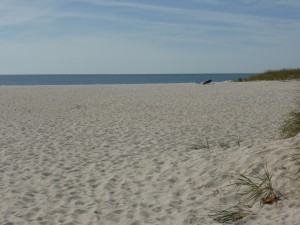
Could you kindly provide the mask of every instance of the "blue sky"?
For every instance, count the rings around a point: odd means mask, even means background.
[[[123,0],[0,0],[0,74],[81,73],[111,74],[118,73],[190,73],[259,72],[271,69],[290,68],[300,67],[300,0]]]

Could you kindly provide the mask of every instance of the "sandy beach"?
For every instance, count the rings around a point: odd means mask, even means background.
[[[262,206],[258,203],[251,208],[254,213],[235,224],[247,224],[297,225],[300,220],[299,184],[293,179],[295,169],[289,156],[300,143],[300,135],[287,139],[279,139],[279,128],[289,112],[298,109],[297,100],[300,85],[300,81],[284,82],[267,82],[247,82],[243,83],[225,82],[208,85],[184,84],[128,85],[64,86],[0,86],[0,224],[11,225],[53,225],[57,224],[70,225],[81,224],[98,225],[143,225],[220,224],[208,217],[212,211],[226,208],[238,203],[237,188],[227,185],[232,184],[232,174],[238,172],[255,175],[263,172],[265,156],[275,185],[286,196],[274,204]]]

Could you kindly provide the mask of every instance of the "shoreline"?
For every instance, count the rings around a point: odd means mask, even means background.
[[[1,137],[0,142],[2,147],[0,169],[3,178],[0,182],[0,194],[2,201],[0,205],[0,223],[29,224],[145,224],[218,224],[207,217],[210,211],[232,205],[236,198],[232,189],[224,188],[231,182],[227,174],[243,171],[263,171],[262,156],[267,155],[269,168],[274,174],[277,186],[288,196],[295,193],[295,186],[286,178],[289,174],[291,162],[283,160],[290,152],[284,151],[300,144],[300,136],[284,140],[276,140],[280,124],[288,113],[297,107],[296,100],[300,82],[261,81],[244,83],[230,82],[221,82],[215,85],[201,85],[190,83],[155,84],[95,85],[0,86],[0,126]],[[263,207],[257,215],[244,218],[245,224],[293,224],[300,220],[300,216],[294,214],[300,207],[299,201],[289,198],[272,205]],[[222,143],[230,147],[224,149]],[[206,141],[210,147],[205,148]]]
[[[47,86],[56,87],[60,87],[64,86],[69,87],[73,87],[98,86],[124,86],[128,85],[133,86],[152,85],[156,86],[157,85],[198,85],[200,86],[204,84],[200,83],[197,83],[196,81],[194,82],[174,83],[124,83],[120,84],[116,83],[111,83],[105,84],[107,83],[100,84],[94,83],[96,84],[18,84],[20,85],[12,84],[0,84],[0,87],[49,87]],[[242,83],[243,82],[233,80],[216,81],[212,80],[212,81],[213,82],[208,85],[216,84],[231,83]],[[274,80],[270,82],[289,82],[300,81],[299,79],[297,80]],[[271,81],[264,80],[261,80],[257,81],[247,81],[250,82],[269,82]],[[243,81],[244,84],[246,82],[244,81]]]
[[[120,84],[116,83],[116,84],[111,83],[107,84],[103,83],[104,84],[22,84],[18,85],[14,84],[0,84],[0,87],[85,87],[92,86],[90,87],[101,86],[145,86],[143,85],[148,86],[175,85],[192,85],[205,86],[201,83],[197,83],[196,81],[194,82],[174,83],[124,83]],[[252,82],[250,83],[261,82],[299,82],[300,80],[299,79],[295,79],[293,80],[274,80],[270,81],[266,80],[248,81],[248,82],[243,81],[243,82],[232,80],[216,81],[212,81],[212,83],[204,85],[208,86],[216,84],[221,85],[219,84],[234,83],[247,83]]]

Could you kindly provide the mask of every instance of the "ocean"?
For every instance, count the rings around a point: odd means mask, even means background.
[[[231,80],[235,80],[239,78],[244,78],[248,77],[253,74],[247,73],[219,73],[214,74],[129,74],[101,75],[82,74],[78,75],[56,75],[58,74],[52,75],[49,74],[45,75],[0,75],[0,85],[85,85],[108,84],[152,84],[175,83],[191,83],[202,82],[210,79],[214,82],[219,82]]]

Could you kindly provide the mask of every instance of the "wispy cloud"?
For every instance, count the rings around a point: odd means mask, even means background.
[[[241,2],[245,3],[246,4],[252,4],[261,6],[270,7],[276,5],[283,5],[291,7],[300,7],[300,2],[297,0],[259,0],[261,1],[255,0],[242,0]]]
[[[146,0],[142,1],[136,0],[47,0],[41,1],[33,0],[0,0],[0,46],[15,46],[22,50],[18,52],[27,52],[35,48],[44,49],[40,46],[48,45],[54,47],[65,59],[72,56],[66,52],[76,49],[80,52],[84,50],[79,45],[83,46],[85,42],[91,42],[86,49],[93,53],[91,59],[85,51],[84,57],[94,61],[98,53],[101,60],[105,60],[104,54],[108,55],[109,48],[99,47],[96,41],[105,43],[110,46],[112,59],[114,54],[117,60],[123,60],[116,55],[126,53],[133,59],[138,59],[130,53],[130,48],[139,48],[144,50],[135,53],[150,52],[154,58],[154,53],[151,49],[156,48],[156,52],[170,57],[183,52],[187,52],[204,60],[206,55],[214,56],[246,52],[252,52],[253,56],[264,49],[277,49],[283,51],[300,49],[293,43],[300,38],[300,2],[293,0],[235,0],[231,1],[215,0],[157,1]],[[61,47],[70,42],[70,47]],[[92,45],[96,46],[98,51],[94,51]],[[127,46],[124,48],[118,43],[122,43]],[[33,58],[42,53],[36,50],[37,54]],[[78,56],[78,60],[84,59]],[[10,53],[12,59],[14,54]],[[178,56],[178,60],[183,58]],[[2,50],[3,57],[6,59]]]
[[[36,4],[36,1],[29,0],[25,2],[26,1],[14,0],[1,0],[0,5],[0,26],[7,26],[14,25],[23,24],[30,21],[33,21],[44,15],[45,15],[51,12],[51,8],[53,8],[56,4],[57,6],[58,1],[54,0],[50,4],[50,1],[46,0],[41,4]]]
[[[163,14],[164,16],[169,15],[175,16],[178,18],[171,21],[167,20],[167,21],[162,20],[158,22],[150,18],[136,17],[128,15],[123,15],[119,13],[104,19],[117,21],[118,20],[123,23],[134,24],[142,24],[146,29],[142,30],[148,34],[151,30],[158,31],[160,34],[167,33],[167,31],[181,33],[186,34],[186,40],[193,38],[203,41],[203,38],[208,38],[210,41],[216,39],[215,37],[208,37],[214,33],[220,38],[226,39],[226,36],[230,36],[236,39],[237,37],[249,39],[255,42],[259,41],[265,43],[271,43],[281,39],[286,36],[286,34],[292,31],[299,30],[300,26],[298,20],[286,18],[276,18],[266,15],[261,15],[241,14],[238,12],[224,12],[221,10],[205,10],[200,8],[192,9],[188,7],[186,8],[182,8],[171,6],[164,6],[155,4],[120,1],[86,0],[90,3],[100,6],[123,8],[129,9],[133,11],[143,11],[155,13],[155,15]],[[183,37],[185,35],[180,35],[175,38]],[[224,34],[219,37],[218,33]],[[269,3],[271,1],[265,1]],[[266,41],[268,37],[270,39]]]
[[[298,24],[298,20],[269,17],[265,15],[253,15],[241,14],[237,12],[232,12],[217,10],[181,8],[172,6],[165,6],[147,3],[137,3],[137,1],[116,1],[94,0],[67,0],[63,2],[56,0],[46,0],[37,5],[36,1],[28,0],[24,5],[24,1],[16,0],[9,1],[7,0],[2,0],[0,4],[0,26],[6,26],[19,25],[31,23],[40,23],[42,18],[55,21],[65,18],[86,18],[98,20],[117,21],[117,20],[131,24],[146,23],[153,26],[164,24],[169,26],[174,29],[174,27],[180,28],[184,22],[186,26],[194,26],[209,29],[216,29],[221,30],[228,29],[228,31],[237,30],[267,30],[271,27],[273,31],[277,30],[288,29]],[[109,7],[108,12],[103,14],[84,12],[74,12],[61,10],[59,6],[68,3],[80,3],[85,4],[94,4],[100,7]],[[124,8],[140,12],[145,11],[151,13],[155,13],[154,17],[160,14],[164,16],[159,23],[150,18],[133,16],[129,14],[123,14],[115,11],[110,7],[118,8]],[[166,22],[164,19],[171,15],[176,18],[171,21],[168,18]],[[247,3],[255,1],[253,0],[244,0]],[[295,1],[289,0],[290,4],[295,4]],[[209,2],[207,1],[199,0],[195,2]],[[279,0],[274,0],[277,2],[282,2]],[[265,0],[265,2],[271,2]],[[215,0],[214,3],[218,2]]]
[[[289,25],[287,24],[294,25],[299,21],[288,18],[275,18],[266,14],[264,15],[260,15],[242,14],[238,12],[234,11],[231,12],[227,10],[224,12],[221,10],[212,10],[197,8],[199,9],[182,8],[170,6],[164,6],[153,4],[138,3],[134,2],[116,1],[90,0],[85,0],[91,3],[103,6],[107,6],[123,8],[128,8],[139,11],[139,10],[172,15],[176,15],[184,19],[189,20],[185,23],[189,23],[206,22],[215,23],[216,27],[219,25],[226,26],[257,27],[268,27],[271,25],[274,27],[278,26],[279,27]]]

